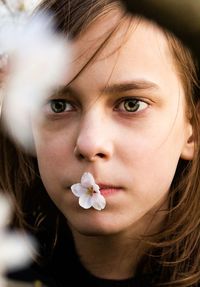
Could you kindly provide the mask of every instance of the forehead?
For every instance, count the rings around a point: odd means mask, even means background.
[[[109,80],[126,81],[127,77],[140,78],[149,78],[150,81],[157,82],[162,86],[163,82],[170,81],[172,84],[176,82],[179,84],[178,74],[175,67],[170,49],[164,33],[161,29],[154,24],[146,20],[136,17],[127,17],[122,20],[122,11],[114,9],[96,20],[75,40],[72,43],[73,54],[70,69],[69,80],[73,79],[79,72],[84,67],[83,71],[78,78],[85,80],[83,76],[91,78],[91,82],[90,89],[93,85],[102,85],[103,80],[105,83]],[[85,64],[89,62],[89,66]]]

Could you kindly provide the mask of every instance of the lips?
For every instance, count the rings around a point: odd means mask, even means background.
[[[100,187],[100,191],[102,195],[106,196],[107,195],[111,195],[118,192],[122,190],[122,187],[110,185],[102,184],[101,183],[97,185]]]

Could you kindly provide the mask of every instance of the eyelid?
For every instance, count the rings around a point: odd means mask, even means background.
[[[129,100],[134,100],[139,102],[143,102],[144,103],[148,106],[150,105],[150,102],[146,99],[144,99],[140,97],[141,98],[134,96],[128,96],[118,99],[115,105],[115,106],[114,110],[118,110],[118,108],[120,105],[122,103]],[[137,113],[137,111],[135,112],[131,112],[133,113]],[[131,113],[130,111],[129,113]]]
[[[148,100],[143,98],[144,97],[134,96],[124,96],[120,97],[118,100],[117,98],[116,105],[119,104],[124,101],[129,100],[135,100],[142,101],[148,103]]]
[[[58,101],[63,102],[66,104],[68,104],[72,106],[73,108],[75,106],[73,102],[72,104],[72,101],[65,99],[60,98],[56,99],[51,99],[50,103],[51,102],[60,102]]]
[[[50,115],[53,115],[58,116],[63,114],[66,113],[74,111],[76,108],[74,103],[72,103],[72,101],[62,98],[51,98],[46,102],[45,107],[45,112]],[[52,110],[51,105],[54,102],[60,102],[58,101],[63,102],[67,105],[69,105],[73,108],[66,110],[65,110],[59,113],[56,113]]]

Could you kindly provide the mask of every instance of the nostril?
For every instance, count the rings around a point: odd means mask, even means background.
[[[81,151],[77,145],[74,149],[74,155],[75,155],[77,159],[82,160],[96,161],[95,160],[95,159],[102,158],[102,159],[106,158],[106,153],[102,152],[97,153],[90,151],[88,152],[86,149],[84,152],[83,148]]]
[[[101,158],[104,158],[106,156],[102,153],[97,153],[99,154],[95,155]]]
[[[79,154],[78,156],[80,160],[81,158],[81,160],[85,158],[82,154]]]

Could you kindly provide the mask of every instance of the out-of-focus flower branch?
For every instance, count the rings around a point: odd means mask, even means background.
[[[10,15],[12,18],[17,16],[17,17],[23,14],[31,14],[34,10],[40,4],[42,0],[0,0],[1,6],[1,13],[3,12],[4,15],[10,18]]]
[[[41,0],[0,0],[0,117],[13,140],[20,144],[27,150],[32,151],[32,143],[30,117],[36,117],[38,112],[41,111],[41,107],[54,90],[61,86],[66,78],[70,54],[68,41],[56,33],[54,29],[53,17],[43,12],[33,12]],[[22,266],[28,263],[31,257],[33,249],[32,243],[29,238],[17,232],[13,233],[8,232],[7,227],[12,211],[9,201],[0,194],[0,286],[3,287],[5,283],[4,276],[5,272]]]
[[[4,111],[3,116],[4,123],[10,134],[14,139],[27,149],[32,150],[32,142],[30,124],[30,117],[36,115],[42,104],[52,92],[62,84],[67,71],[67,65],[69,54],[69,45],[67,40],[54,32],[54,28],[53,17],[49,14],[38,12],[30,13],[38,4],[38,0],[0,0],[0,76],[2,76],[1,87],[1,100]],[[6,70],[7,76],[3,75]]]
[[[2,287],[7,286],[7,281],[5,277],[6,272],[11,271],[26,266],[32,259],[34,255],[34,252],[36,249],[35,241],[30,237],[18,231],[9,231],[7,227],[12,216],[12,203],[11,199],[0,193],[0,286]]]

